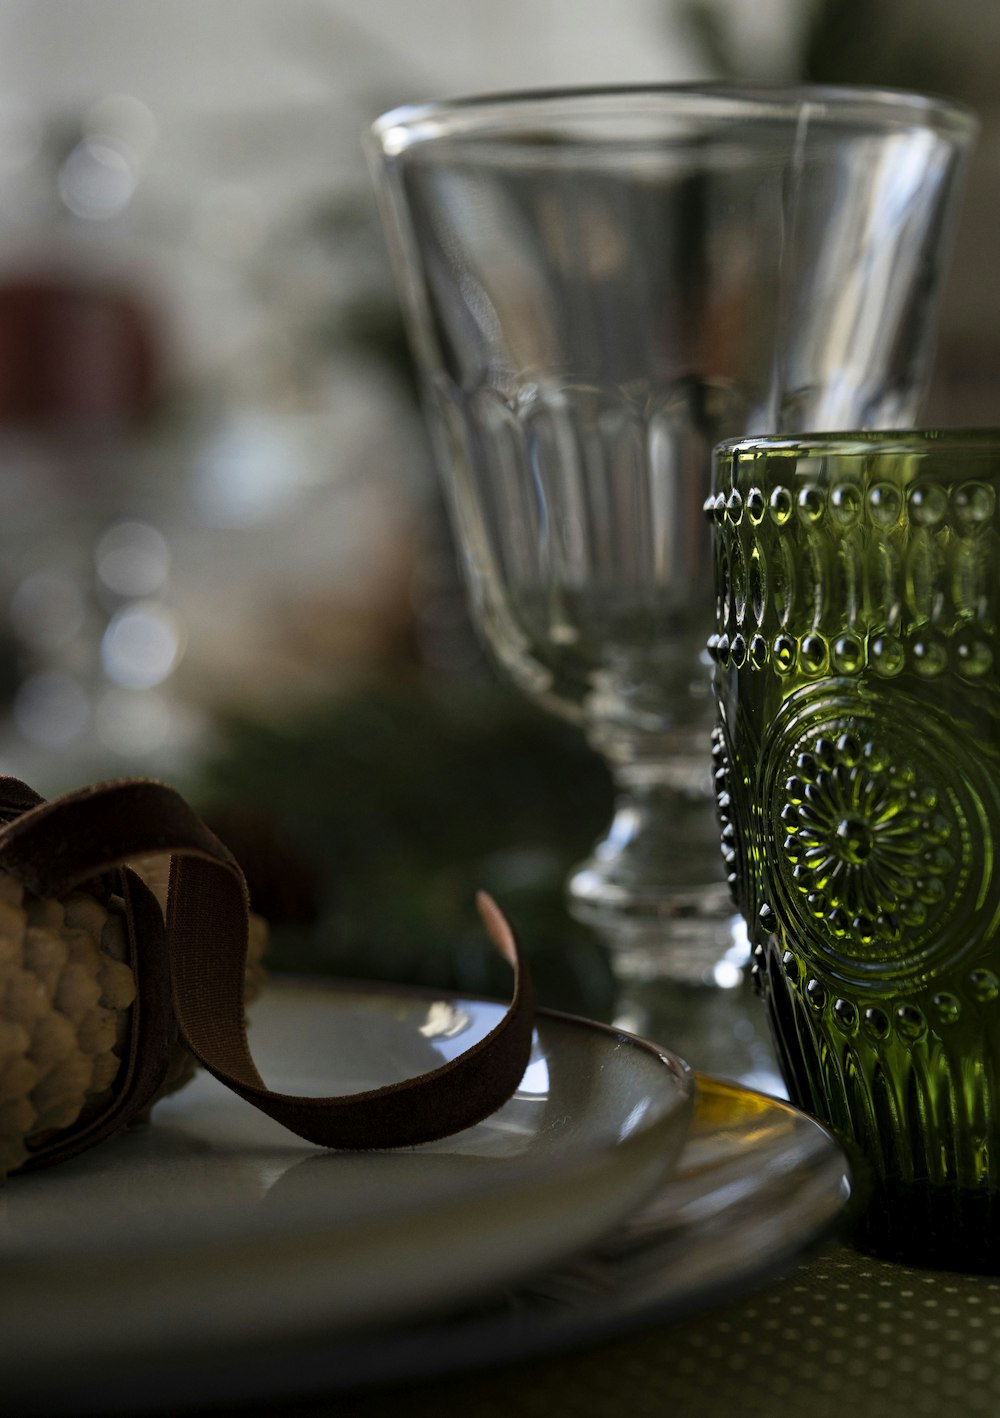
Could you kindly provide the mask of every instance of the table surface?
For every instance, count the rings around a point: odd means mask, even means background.
[[[864,1255],[842,1240],[750,1295],[668,1326],[658,1326],[582,1350],[395,1387],[240,1407],[241,1418],[280,1414],[336,1418],[438,1418],[468,1414],[481,1418],[675,1418],[755,1418],[917,1418],[921,1415],[1000,1415],[1000,1279],[913,1268]],[[695,1061],[697,1066],[779,1093],[783,1088],[773,1065],[759,1005],[747,991],[713,992],[681,998],[667,990],[633,1003],[647,1032]]]
[[[350,1392],[313,1392],[296,1360],[277,1360],[267,1391],[288,1397],[232,1406],[169,1408],[171,1417],[229,1413],[244,1418],[305,1418],[452,1418],[622,1418],[744,1418],[917,1418],[921,1415],[1000,1415],[1000,1278],[913,1268],[866,1256],[841,1239],[748,1295],[666,1326],[660,1324],[587,1348],[390,1387]],[[702,997],[655,1005],[645,1022],[648,1031],[707,1070],[780,1091],[754,1000],[713,992]]]
[[[658,1327],[590,1349],[393,1388],[239,1407],[241,1418],[280,1414],[362,1418],[425,1418],[469,1414],[487,1418],[649,1418],[713,1418],[716,1414],[783,1418],[917,1418],[921,1415],[1000,1415],[1000,1279],[915,1269],[871,1258],[838,1243],[781,1279],[736,1302],[666,1328]]]

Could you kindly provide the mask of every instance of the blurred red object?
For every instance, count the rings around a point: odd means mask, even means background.
[[[159,380],[159,357],[151,317],[130,293],[66,278],[42,275],[0,281],[0,424],[102,425],[132,422],[148,411],[154,400]]]

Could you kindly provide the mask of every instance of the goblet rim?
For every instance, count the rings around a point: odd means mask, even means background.
[[[724,123],[748,121],[784,122],[793,130],[807,113],[811,121],[888,131],[894,126],[925,127],[961,146],[970,145],[979,130],[979,119],[967,105],[946,96],[887,86],[802,84],[794,85],[740,84],[723,82],[645,83],[558,87],[489,92],[395,107],[377,117],[368,133],[381,155],[394,158],[410,148],[438,141],[509,144],[526,147],[539,141],[538,122],[549,117],[572,123],[601,117],[633,120],[653,116],[699,119]],[[610,134],[599,139],[603,147],[635,141]],[[590,131],[585,142],[594,144],[594,134]]]

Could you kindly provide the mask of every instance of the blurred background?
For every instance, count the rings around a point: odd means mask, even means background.
[[[577,736],[499,685],[470,631],[423,429],[361,146],[361,133],[380,111],[398,104],[496,89],[708,79],[866,83],[931,90],[967,101],[983,120],[947,290],[927,422],[1000,424],[1000,282],[993,227],[1000,196],[1000,110],[992,64],[1000,45],[1000,8],[974,0],[708,0],[508,0],[492,5],[444,0],[0,0],[0,766],[49,795],[99,777],[136,773],[169,778],[191,797],[244,861],[256,907],[271,919],[275,966],[503,989],[483,951],[470,903],[478,884],[497,892],[523,930],[545,1002],[603,1017],[613,1009],[610,971],[600,945],[563,913],[562,878],[600,832],[611,807],[606,773]]]

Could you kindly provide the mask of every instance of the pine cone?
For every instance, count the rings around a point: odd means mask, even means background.
[[[90,895],[78,891],[58,900],[32,896],[11,876],[0,869],[0,1179],[21,1166],[50,1133],[83,1126],[107,1109],[128,1042],[136,990],[123,920]],[[246,998],[257,995],[264,975],[261,961],[268,937],[265,923],[251,915]],[[193,1076],[196,1062],[180,1042],[172,1047],[167,1076],[158,1097],[178,1089]],[[169,861],[153,856],[132,863],[165,908]]]

